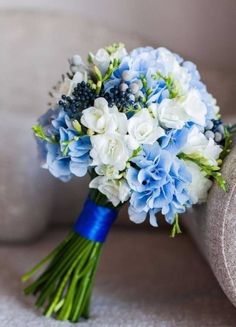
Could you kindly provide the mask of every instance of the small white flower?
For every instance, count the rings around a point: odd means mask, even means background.
[[[94,107],[91,107],[84,110],[81,119],[81,123],[86,127],[92,131],[100,134],[108,132],[116,132],[122,134],[126,134],[127,130],[127,118],[125,114],[118,111],[117,107],[114,106],[111,108],[108,107],[108,102],[103,98],[97,98],[94,102]]]
[[[207,109],[204,103],[202,102],[201,97],[199,91],[195,89],[191,89],[188,93],[185,99],[182,103],[182,105],[189,119],[189,121],[193,122],[201,126],[205,126],[206,119]]]
[[[111,60],[117,59],[120,60],[125,56],[127,55],[127,51],[123,45],[120,45],[117,49],[117,50],[113,52],[110,56]]]
[[[179,129],[183,128],[186,120],[187,122],[187,117],[185,112],[183,108],[178,101],[170,99],[164,99],[160,104],[158,108],[158,119],[160,123],[160,125],[166,128],[170,128]]]
[[[217,104],[217,100],[211,95],[213,94],[208,93],[208,104],[212,111],[211,113],[212,117],[212,118],[217,119],[219,114],[220,108]]]
[[[193,204],[205,202],[207,199],[208,192],[210,188],[212,185],[212,181],[207,178],[205,173],[201,171],[200,167],[198,165],[191,161],[186,160],[185,163],[188,169],[192,176],[192,181],[189,185],[188,188],[189,194],[193,203]]]
[[[158,125],[158,120],[154,119],[148,110],[147,108],[141,110],[132,116],[128,121],[128,131],[129,135],[133,138],[136,143],[137,147],[141,144],[152,144],[159,138],[165,134],[163,129],[159,126]]]
[[[195,125],[190,131],[188,135],[186,144],[184,146],[181,150],[184,153],[188,154],[197,153],[208,159],[210,165],[217,165],[217,160],[222,150],[220,146],[216,144],[212,138],[208,139],[206,137]]]
[[[106,179],[119,179],[121,176],[120,172],[114,166],[108,165],[97,165],[99,166],[95,167],[95,170],[98,175],[105,176],[108,178]]]
[[[103,165],[111,165],[116,169],[121,171],[125,169],[128,160],[132,153],[132,151],[129,147],[126,136],[115,133],[109,133],[111,134],[105,133],[107,134],[103,134],[91,136],[92,150],[91,148],[90,154],[93,160],[91,165],[94,166],[105,164]]]
[[[159,48],[158,51],[158,57],[157,61],[160,65],[160,71],[161,69],[163,75],[167,77],[170,76],[173,78],[175,84],[176,84],[181,95],[183,95],[188,91],[191,78],[191,77],[186,68],[181,66],[177,60],[175,55],[167,49],[165,48]]]
[[[87,75],[88,74],[84,75],[80,72],[77,72],[73,77],[73,79],[68,79],[70,78],[66,77],[61,81],[59,81],[57,85],[52,92],[51,91],[53,97],[58,101],[59,101],[62,95],[70,96],[72,93],[75,86],[83,81],[87,81]]]
[[[130,189],[125,179],[118,179],[120,180],[114,179],[108,179],[104,176],[100,176],[96,177],[90,182],[89,187],[98,189],[101,193],[105,195],[112,204],[116,207],[120,202],[123,203],[129,199],[130,193]]]
[[[98,67],[102,74],[103,75],[105,74],[109,66],[111,60],[109,55],[107,51],[103,48],[100,48],[94,56],[91,52],[90,55],[91,58],[93,63]]]
[[[91,61],[92,61],[94,65],[96,65],[101,72],[103,76],[104,76],[108,69],[110,64],[114,59],[118,59],[118,60],[122,59],[126,54],[127,56],[127,52],[123,45],[120,45],[115,51],[110,54],[108,52],[106,49],[102,48],[97,51],[95,55],[91,53],[90,54]]]
[[[206,125],[205,124],[207,109],[205,105],[201,100],[199,92],[195,89],[191,89],[184,98],[172,99],[164,99],[160,104],[158,108],[158,118],[161,125],[167,128],[171,128],[180,129],[183,127],[186,122],[192,122],[202,126]]]

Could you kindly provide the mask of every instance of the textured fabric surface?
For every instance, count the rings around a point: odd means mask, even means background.
[[[228,185],[228,191],[226,194],[216,186],[218,185],[214,185],[210,192],[207,204],[194,209],[185,219],[185,223],[188,227],[191,233],[207,259],[214,273],[223,289],[233,304],[236,306],[236,146],[234,141],[234,146],[230,154],[226,159],[222,171],[223,175],[227,181]]]
[[[84,322],[78,326],[97,327],[184,327],[234,327],[236,320],[236,311],[223,293],[208,266],[187,236],[183,235],[171,240],[166,232],[153,230],[146,231],[138,228],[129,230],[121,227],[113,229],[104,247],[95,285],[91,318],[88,322]],[[67,323],[61,323],[41,316],[33,307],[33,298],[25,298],[21,292],[20,275],[46,254],[65,236],[65,232],[55,231],[49,233],[41,240],[34,244],[13,246],[0,246],[0,327],[52,327],[60,326],[65,327],[74,325]]]

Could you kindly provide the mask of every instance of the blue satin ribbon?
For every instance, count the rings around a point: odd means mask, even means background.
[[[99,242],[103,243],[104,242],[111,227],[117,216],[118,211],[114,209],[98,205],[89,199],[87,199],[85,203],[82,211],[77,219],[73,228],[74,232],[85,238],[95,242]]]

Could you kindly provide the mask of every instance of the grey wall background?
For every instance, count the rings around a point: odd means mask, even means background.
[[[89,23],[77,30],[77,34],[86,34],[88,28],[93,29],[95,25],[103,26],[110,30],[119,32],[122,41],[127,33],[143,40],[144,44],[150,44],[154,46],[165,46],[196,62],[200,68],[204,79],[207,83],[212,93],[216,95],[223,110],[227,114],[233,112],[235,83],[236,61],[236,44],[235,40],[236,24],[236,0],[230,0],[127,0],[101,0],[97,1],[75,0],[0,0],[0,9],[24,10],[26,11],[60,13],[77,15],[78,19]],[[88,49],[95,50],[97,44],[88,41],[89,47],[77,43],[74,38],[75,49],[85,55]],[[62,20],[57,33],[61,34],[60,29],[67,29]],[[101,47],[105,41],[100,34],[99,39]],[[47,26],[42,25],[41,29],[47,34]],[[65,36],[72,39],[72,35]],[[16,30],[20,26],[15,26]],[[3,33],[8,31],[0,31]]]

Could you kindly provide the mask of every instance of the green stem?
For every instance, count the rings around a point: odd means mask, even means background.
[[[28,280],[44,265],[60,251],[60,249],[64,247],[65,243],[67,243],[70,239],[72,235],[70,233],[67,238],[59,245],[50,253],[44,258],[28,272],[22,276],[21,280],[23,281],[21,282],[25,282]]]
[[[182,232],[179,225],[179,215],[177,214],[176,213],[174,222],[171,233],[171,237],[173,238],[177,235],[175,234],[181,234]]]

